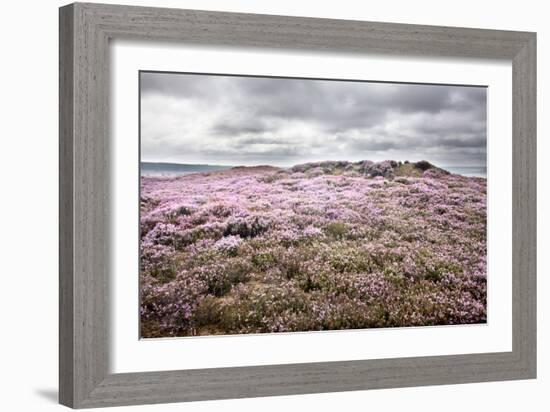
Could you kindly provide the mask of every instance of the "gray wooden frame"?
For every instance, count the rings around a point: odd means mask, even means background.
[[[76,3],[60,8],[60,346],[60,403],[76,408],[296,394],[412,386],[536,378],[536,37],[534,33],[261,15]],[[505,59],[513,63],[513,347],[512,352],[389,359],[119,374],[109,374],[108,327],[108,174],[109,167],[108,120],[109,39],[140,39],[301,50],[321,50],[357,53],[380,53]]]

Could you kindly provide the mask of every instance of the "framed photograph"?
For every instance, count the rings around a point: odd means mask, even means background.
[[[77,408],[281,395],[536,378],[536,37],[535,33],[77,3],[60,8],[60,403]]]

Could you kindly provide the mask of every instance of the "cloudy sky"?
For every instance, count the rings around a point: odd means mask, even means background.
[[[476,87],[380,83],[176,74],[141,72],[141,143],[142,161],[236,165],[267,164],[285,166],[320,160],[428,160],[441,166],[486,166],[486,88]]]

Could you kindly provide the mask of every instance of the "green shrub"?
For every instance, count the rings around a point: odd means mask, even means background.
[[[251,261],[256,266],[261,270],[266,270],[275,266],[278,261],[278,258],[274,252],[270,251],[262,252],[264,251],[260,251],[253,255]]]
[[[326,226],[325,231],[327,235],[337,239],[342,239],[348,234],[349,230],[346,224],[341,222],[331,222]]]
[[[279,264],[279,268],[281,272],[286,279],[290,280],[301,274],[302,268],[302,264],[300,259],[295,256],[291,255],[289,256],[285,256],[281,259]]]
[[[201,301],[195,310],[193,316],[193,320],[194,324],[198,327],[216,324],[220,323],[221,317],[221,309],[219,303],[219,299],[215,298],[211,296],[207,296]]]

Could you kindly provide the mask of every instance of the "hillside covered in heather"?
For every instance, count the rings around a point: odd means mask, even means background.
[[[169,178],[141,177],[141,267],[140,280],[142,337],[205,335],[481,323],[486,321],[486,179],[452,174],[425,162],[360,162],[329,161],[299,165],[286,169],[268,166],[246,167]]]

